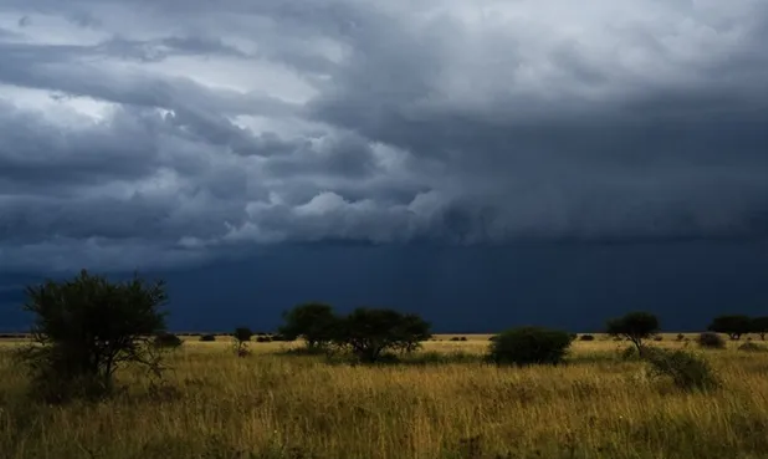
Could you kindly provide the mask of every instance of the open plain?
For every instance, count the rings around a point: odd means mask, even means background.
[[[768,453],[768,353],[740,351],[732,341],[727,350],[699,350],[692,341],[678,341],[672,333],[652,346],[689,348],[709,360],[723,388],[707,392],[683,392],[664,379],[650,376],[643,362],[622,359],[619,352],[629,344],[598,335],[594,341],[574,341],[566,365],[522,368],[497,368],[482,362],[489,335],[467,335],[467,341],[451,341],[452,336],[439,336],[402,363],[368,366],[329,361],[326,357],[284,354],[299,343],[250,343],[251,355],[238,359],[226,336],[206,344],[191,336],[167,357],[169,368],[162,380],[153,380],[127,367],[117,375],[124,390],[104,402],[49,406],[25,400],[26,376],[14,366],[10,353],[20,340],[5,340],[0,348],[0,456],[4,459],[50,458],[57,459],[323,458],[328,459],[515,458],[763,458]]]

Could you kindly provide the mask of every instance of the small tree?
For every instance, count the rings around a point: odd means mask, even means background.
[[[334,339],[340,345],[349,347],[352,351],[361,361],[371,363],[377,361],[385,351],[390,350],[410,351],[416,348],[419,342],[431,338],[430,324],[417,315],[413,314],[403,314],[397,311],[389,309],[367,308],[357,308],[347,316],[339,320]]]
[[[279,327],[278,333],[285,338],[290,340],[294,340],[300,337],[304,339],[308,349],[313,350],[322,349],[333,340],[334,336],[335,328],[338,324],[338,318],[334,312],[332,306],[322,303],[313,303],[300,304],[282,315],[285,322],[283,326]]]
[[[27,300],[23,309],[34,314],[34,324],[32,330],[33,346],[22,349],[19,356],[30,369],[39,394],[51,401],[61,401],[76,394],[90,396],[107,393],[112,389],[114,372],[124,363],[137,363],[146,365],[158,374],[161,363],[153,351],[152,338],[165,330],[165,313],[159,309],[168,300],[163,281],[149,284],[135,275],[131,281],[114,283],[101,276],[92,275],[83,269],[73,280],[59,282],[48,280],[44,284],[26,287]]]
[[[631,341],[636,347],[638,352],[642,352],[642,340],[648,338],[659,331],[660,327],[659,322],[657,317],[651,313],[638,311],[629,313],[622,317],[612,319],[607,322],[607,333],[613,336],[620,337],[624,337]]]
[[[496,336],[489,349],[489,358],[498,365],[511,364],[521,365],[542,364],[557,364],[562,362],[572,341],[570,335],[564,331],[535,327],[523,327],[505,331]]]
[[[249,327],[239,327],[235,329],[233,334],[236,344],[236,353],[240,356],[245,356],[247,353],[247,344],[251,339],[254,334]]]
[[[727,334],[731,340],[739,340],[741,336],[750,332],[753,327],[753,322],[747,315],[723,315],[715,318],[708,327],[708,330],[714,332]]]
[[[768,334],[768,316],[757,317],[752,319],[751,324],[751,332],[759,334],[761,340],[765,341],[765,335]]]

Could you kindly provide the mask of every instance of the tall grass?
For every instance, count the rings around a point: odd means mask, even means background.
[[[12,367],[7,351],[0,347],[0,454],[3,459],[41,458],[62,459],[290,458],[367,459],[539,457],[548,458],[760,458],[768,451],[768,355],[742,352],[733,349],[702,352],[720,376],[723,388],[705,393],[686,393],[675,388],[671,382],[649,378],[641,362],[620,360],[616,351],[619,343],[600,340],[574,343],[569,365],[558,367],[507,368],[499,369],[469,357],[484,352],[488,339],[471,339],[466,342],[432,342],[425,344],[425,352],[462,352],[462,358],[441,360],[432,354],[417,365],[352,366],[326,363],[322,357],[280,355],[286,343],[252,344],[253,355],[237,359],[229,343],[188,341],[170,359],[172,368],[158,384],[129,369],[118,376],[128,390],[98,404],[77,403],[60,407],[31,404],[22,397],[27,383],[22,373]],[[683,345],[666,341],[658,344],[669,347]]]

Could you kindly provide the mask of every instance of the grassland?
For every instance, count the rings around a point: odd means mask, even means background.
[[[170,369],[161,383],[152,382],[130,368],[118,377],[129,389],[99,404],[77,403],[61,407],[45,406],[28,402],[23,395],[26,385],[25,376],[12,366],[7,351],[18,342],[0,343],[0,458],[5,459],[59,459],[322,458],[326,459],[443,458],[682,458],[768,458],[768,354],[735,350],[701,351],[712,363],[724,387],[711,393],[684,393],[665,381],[647,377],[642,363],[620,360],[617,350],[628,345],[599,337],[593,342],[575,342],[567,366],[497,369],[476,359],[487,348],[487,336],[477,335],[464,342],[439,341],[426,343],[424,351],[442,354],[445,359],[374,367],[327,363],[320,357],[280,355],[291,343],[252,343],[253,355],[237,359],[227,342],[201,343],[191,339],[169,357]],[[684,346],[669,336],[655,345],[667,347]]]

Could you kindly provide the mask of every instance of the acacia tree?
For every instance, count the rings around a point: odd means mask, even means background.
[[[386,350],[405,351],[415,349],[419,342],[431,338],[430,324],[417,315],[413,314],[403,314],[392,309],[372,308],[357,308],[348,315],[340,319],[335,334],[334,340],[340,345],[349,347],[352,351],[361,361],[370,363],[378,361]]]
[[[76,391],[88,396],[108,393],[112,389],[114,372],[124,363],[139,363],[147,366],[158,374],[160,370],[159,354],[153,352],[152,337],[165,331],[165,312],[160,310],[167,300],[164,282],[147,283],[135,274],[132,280],[124,282],[111,282],[102,276],[92,275],[83,269],[74,279],[61,282],[49,280],[40,285],[27,286],[26,291],[27,300],[23,309],[35,315],[32,329],[33,345],[21,350],[19,356],[32,372],[33,380],[41,394],[52,401],[62,401]]]
[[[736,314],[738,315],[722,315],[714,318],[708,327],[708,330],[714,332],[727,334],[731,340],[739,340],[741,336],[750,332],[753,327],[752,319],[745,315]]]
[[[235,350],[239,357],[245,356],[247,353],[247,344],[251,339],[254,334],[250,328],[246,327],[237,327],[232,335],[235,340]]]
[[[620,336],[625,337],[631,341],[636,347],[638,352],[642,352],[642,340],[650,337],[659,331],[660,327],[658,318],[654,315],[647,312],[638,311],[631,312],[621,317],[612,319],[607,322],[607,327],[606,332],[613,336]]]
[[[340,321],[330,305],[317,302],[312,302],[299,305],[290,310],[283,313],[284,324],[278,330],[279,334],[290,340],[294,340],[300,337],[304,339],[309,350],[318,350],[324,348],[333,340],[335,329]]]

